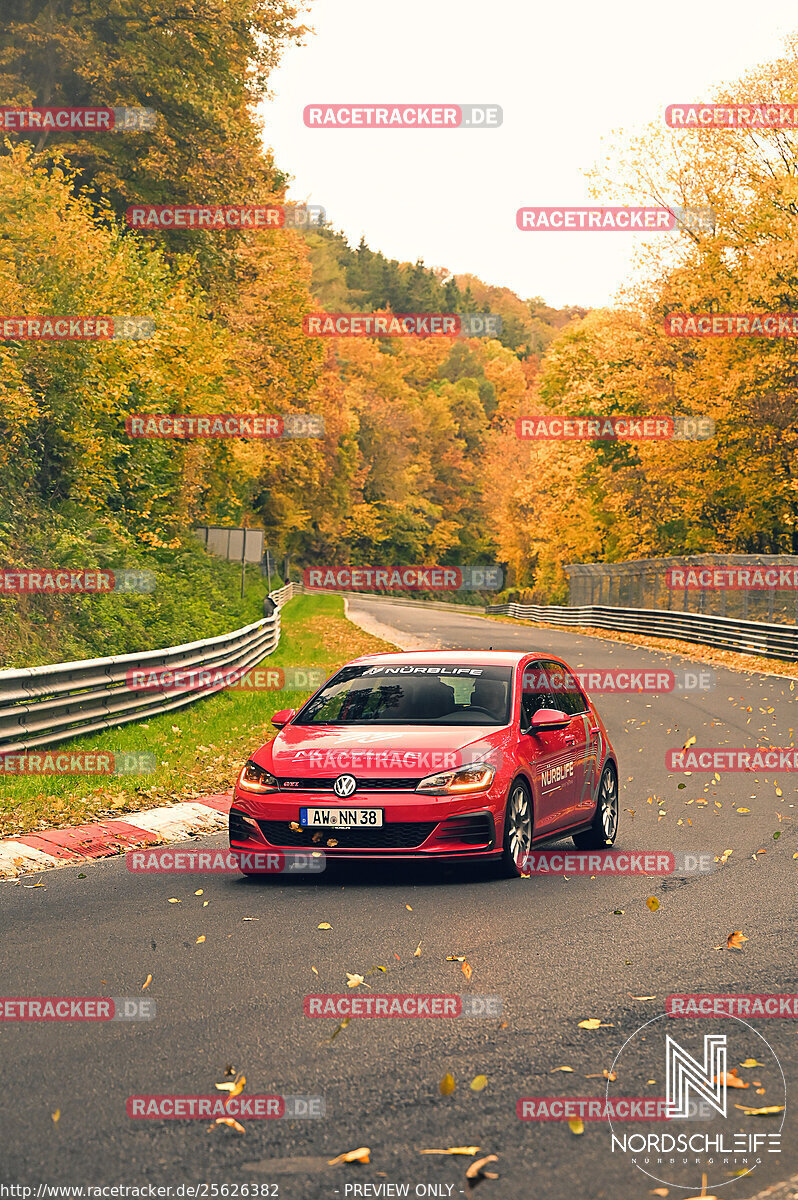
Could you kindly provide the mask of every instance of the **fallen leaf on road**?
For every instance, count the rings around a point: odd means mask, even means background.
[[[461,1155],[472,1156],[480,1151],[480,1147],[475,1146],[471,1147],[452,1147],[445,1149],[423,1149],[418,1153],[425,1154]]]
[[[482,1090],[486,1087],[488,1080],[486,1075],[476,1075],[470,1084],[471,1090],[478,1092]]]
[[[569,1128],[573,1134],[580,1135],[584,1133],[584,1123],[582,1119],[578,1118],[573,1118],[568,1121]]]
[[[497,1155],[489,1155],[471,1164],[466,1171],[466,1178],[469,1182],[469,1187],[472,1187],[483,1178],[492,1179],[498,1178],[497,1173],[485,1171],[484,1168],[487,1164],[498,1161]]]
[[[765,1064],[759,1062],[754,1058],[748,1058],[740,1064],[740,1068],[751,1068],[761,1066],[765,1066]]]
[[[461,970],[467,981],[470,981],[472,974],[472,967],[468,962],[464,960],[461,966]]]
[[[51,1119],[52,1117],[53,1122],[57,1124],[60,1118],[61,1112],[60,1114],[60,1109],[56,1109],[54,1113],[51,1114]]]
[[[199,889],[194,892],[195,897],[196,896],[200,896],[204,894],[204,889]]]
[[[355,1150],[341,1154],[331,1160],[328,1160],[328,1165],[336,1165],[353,1162],[366,1163],[370,1163],[370,1148],[366,1147],[361,1147]]]
[[[214,1086],[219,1090],[228,1092],[229,1094],[225,1103],[226,1105],[231,1098],[238,1096],[243,1090],[246,1084],[246,1078],[244,1073],[238,1074],[233,1082],[218,1083]]]
[[[321,930],[326,930],[331,929],[331,924],[326,922],[322,922],[316,927]]]
[[[735,1107],[744,1111],[746,1115],[765,1116],[774,1115],[785,1110],[785,1106],[774,1106],[762,1108],[752,1108],[742,1105],[735,1105]]]
[[[563,1072],[568,1072],[573,1073],[574,1069],[569,1066],[560,1066],[553,1069],[548,1073]]]
[[[413,911],[412,907],[410,905],[406,904],[405,906],[408,911]]]
[[[684,745],[682,749],[687,749],[691,746],[695,744],[696,740],[696,736],[691,736]]]
[[[603,1023],[600,1019],[594,1018],[590,1018],[578,1023],[578,1027],[586,1029],[593,1030],[602,1027],[615,1027],[610,1023]]]
[[[655,1195],[661,1197],[665,1197],[669,1195],[669,1188],[658,1188],[650,1191],[649,1195]]]
[[[209,1131],[215,1127],[213,1126],[224,1125],[233,1128],[236,1132],[245,1133],[245,1128],[235,1118],[229,1117],[224,1118],[216,1118],[213,1125],[209,1127]]]
[[[742,943],[750,939],[740,931],[734,931],[728,936],[727,943],[727,949],[742,949]]]
[[[420,941],[414,953],[413,957],[420,957],[421,955],[421,943]]]
[[[627,994],[634,1000],[639,1001],[646,1001],[655,999],[656,997],[655,995],[641,996],[636,996],[631,994]]]
[[[205,935],[200,935],[196,940],[195,944],[204,943],[206,939]]]
[[[338,1034],[346,1028],[352,1019],[348,1017],[343,1019],[341,1023],[337,1026],[330,1038],[329,1041],[332,1042]]]
[[[465,956],[448,955],[445,961],[453,961],[464,962],[466,961]]]
[[[170,903],[180,903],[181,901],[180,899],[176,898],[169,898],[168,901]]]
[[[364,975],[347,973],[347,987],[352,988],[359,986],[364,982]]]
[[[656,912],[660,906],[660,902],[656,896],[649,896],[646,900],[646,905],[652,912]]]
[[[453,1093],[455,1089],[455,1080],[451,1073],[447,1073],[440,1082],[439,1087],[440,1093],[445,1096]]]
[[[318,976],[319,974],[318,970],[314,967],[316,966],[311,966],[311,971]]]
[[[149,973],[143,985],[141,990],[147,989],[152,981],[153,975]]]
[[[732,1068],[731,1070],[715,1078],[715,1083],[720,1079],[727,1087],[748,1088],[750,1084],[740,1079],[737,1073],[736,1069]]]

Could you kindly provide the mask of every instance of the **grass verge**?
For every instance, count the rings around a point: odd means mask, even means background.
[[[24,776],[0,778],[0,836],[7,837],[104,818],[124,819],[124,815],[159,805],[171,804],[230,789],[247,755],[277,734],[269,719],[277,709],[299,706],[310,693],[281,691],[253,692],[226,690],[178,711],[60,744],[57,748],[72,751],[130,751],[155,753],[157,764],[155,771],[146,775],[116,776]],[[392,645],[369,634],[345,619],[343,598],[332,595],[297,596],[283,608],[281,641],[275,653],[263,660],[265,665],[279,667],[323,667],[329,674],[350,659],[363,654],[395,650]]]

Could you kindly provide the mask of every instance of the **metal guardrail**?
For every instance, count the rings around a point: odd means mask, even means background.
[[[798,627],[677,611],[618,608],[597,605],[576,607],[509,604],[486,606],[486,613],[559,625],[612,630],[695,642],[725,649],[791,661],[798,661]]]
[[[0,754],[16,753],[173,711],[224,689],[220,685],[209,688],[200,683],[176,694],[159,690],[137,689],[127,683],[131,671],[214,671],[247,670],[275,650],[280,639],[280,607],[295,594],[294,584],[288,584],[271,594],[277,606],[270,616],[227,634],[165,649],[39,667],[0,671]]]

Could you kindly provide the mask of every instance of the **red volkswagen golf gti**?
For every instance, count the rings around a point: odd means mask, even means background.
[[[331,859],[495,859],[509,875],[523,875],[527,851],[545,842],[571,836],[579,849],[599,849],[614,844],[618,823],[618,772],[615,754],[600,716],[564,662],[545,654],[473,651],[387,653],[358,658],[338,671],[297,711],[278,711],[271,721],[281,732],[246,761],[235,786],[229,824],[231,846],[244,870],[267,850],[324,852]]]

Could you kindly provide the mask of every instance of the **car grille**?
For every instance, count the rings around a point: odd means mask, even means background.
[[[266,840],[272,845],[296,847],[313,847],[326,851],[328,838],[336,840],[338,849],[354,848],[383,849],[400,849],[419,847],[436,827],[437,822],[393,822],[369,829],[333,828],[297,831],[290,828],[288,822],[259,820],[258,824]],[[322,837],[314,843],[313,836],[320,833]]]
[[[421,779],[411,778],[396,777],[360,778],[356,776],[357,782],[357,791],[408,790],[415,790]],[[279,789],[294,793],[314,791],[333,791],[334,783],[339,776],[324,778],[278,778]]]

